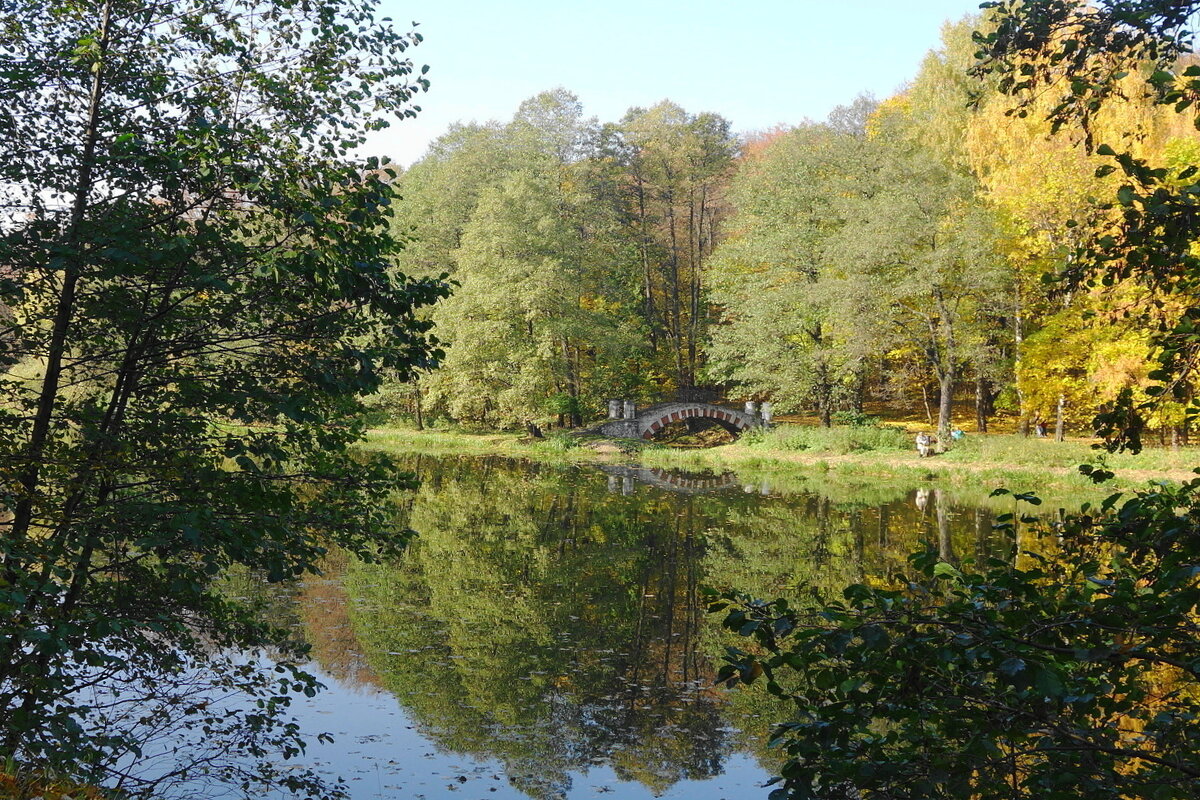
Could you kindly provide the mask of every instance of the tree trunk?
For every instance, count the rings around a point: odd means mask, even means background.
[[[1063,442],[1065,438],[1064,433],[1064,418],[1065,398],[1064,394],[1059,393],[1056,410],[1055,442]]]
[[[832,389],[827,366],[822,359],[816,369],[817,377],[817,386],[818,410],[822,428],[828,428],[832,427],[831,417],[833,400]]]
[[[559,427],[565,427],[567,422],[574,427],[578,427],[582,425],[579,412],[580,387],[575,354],[568,340],[564,338],[560,343],[561,352],[565,375],[565,382],[568,396],[571,400],[571,406],[566,415],[559,414]]]
[[[674,204],[674,195],[668,194],[666,202],[670,254],[668,258],[667,289],[668,319],[668,335],[672,341],[677,387],[688,388],[692,385],[687,376],[685,364],[685,344],[682,318],[683,314],[680,283],[680,253],[678,227]]]
[[[643,271],[643,312],[648,331],[650,347],[652,351],[657,351],[657,332],[655,322],[652,273],[649,254],[650,238],[649,234],[644,182],[639,177],[636,182],[636,186],[640,232],[640,253]]]
[[[987,423],[989,400],[990,396],[987,384],[987,379],[981,374],[977,372],[976,379],[975,403],[977,431],[981,433],[987,433]]]
[[[921,385],[922,397],[927,420],[930,425],[933,425],[933,419],[929,400],[927,387],[925,381],[921,381]]]
[[[1017,394],[1018,404],[1019,434],[1024,437],[1028,437],[1030,433],[1030,426],[1025,397],[1021,387],[1019,379],[1021,359],[1021,352],[1023,341],[1023,324],[1021,298],[1020,291],[1018,286],[1014,299],[1014,346],[1015,352],[1014,375],[1014,386]]]
[[[938,429],[938,452],[945,452],[950,441],[950,433],[952,425],[951,416],[952,412],[953,394],[955,386],[955,376],[953,370],[949,370],[939,377],[939,390],[940,394],[939,401]]]
[[[79,256],[76,246],[89,205],[97,159],[96,150],[100,137],[102,99],[105,91],[105,62],[110,44],[111,1],[103,6],[99,31],[96,41],[98,52],[93,71],[86,125],[82,139],[82,148],[74,190],[70,220],[66,233],[63,250],[71,254],[64,262],[62,283],[54,316],[38,402],[32,425],[22,473],[19,478],[22,490],[14,507],[9,536],[14,540],[24,539],[32,523],[35,501],[38,497],[43,457],[53,425],[54,410],[60,395],[59,384],[67,351],[67,333],[74,319],[77,287],[80,276]],[[5,574],[11,584],[15,577]]]
[[[697,209],[694,189],[689,196],[689,289],[688,368],[693,384],[698,370],[697,347],[700,336],[701,265],[703,260],[703,226],[705,210],[705,192],[701,191],[698,213]]]
[[[416,427],[418,431],[424,431],[421,392],[419,382],[414,382],[414,406]]]

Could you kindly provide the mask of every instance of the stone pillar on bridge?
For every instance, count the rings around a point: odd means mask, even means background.
[[[623,402],[619,399],[608,399],[608,419],[621,419],[623,410]]]
[[[636,419],[636,405],[634,401],[629,400],[625,400],[623,405],[624,413],[624,419],[628,420],[632,420]]]
[[[749,416],[753,417],[757,416],[757,407],[755,401],[746,401],[744,407],[744,413]]]
[[[769,401],[764,401],[761,405],[761,419],[764,427],[770,427],[772,419],[772,403]]]

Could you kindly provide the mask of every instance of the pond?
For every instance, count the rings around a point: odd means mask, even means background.
[[[293,708],[305,729],[333,733],[335,743],[312,746],[302,761],[347,780],[353,798],[697,798],[766,798],[776,759],[765,743],[772,724],[784,710],[757,687],[729,690],[713,684],[728,637],[704,605],[700,587],[737,588],[761,597],[831,595],[850,582],[883,581],[904,571],[906,556],[925,540],[949,560],[987,556],[1006,558],[1015,550],[1009,534],[992,530],[992,519],[1004,508],[927,484],[919,489],[876,484],[778,486],[728,475],[687,475],[619,467],[551,467],[495,458],[413,458],[405,465],[422,479],[400,520],[419,534],[401,560],[380,566],[330,561],[325,577],[299,586],[288,611],[312,648],[315,670],[329,689]]]

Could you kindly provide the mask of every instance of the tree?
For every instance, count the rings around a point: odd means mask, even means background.
[[[484,181],[475,176],[477,195],[465,204],[454,238],[459,246],[440,255],[461,285],[454,298],[438,308],[434,316],[448,352],[444,368],[424,382],[429,404],[455,418],[508,426],[552,420],[578,425],[601,406],[602,397],[621,388],[623,366],[637,355],[643,328],[637,323],[635,287],[621,270],[629,258],[618,237],[615,207],[604,198],[604,168],[592,158],[596,134],[594,121],[583,118],[578,99],[561,89],[526,100],[498,139],[479,149],[453,155],[447,164],[488,154],[495,170]],[[424,187],[425,195],[439,205],[438,191]],[[456,188],[447,185],[445,195],[453,196]]]
[[[6,212],[0,223],[4,361],[0,461],[7,514],[0,543],[0,757],[148,792],[201,766],[240,781],[272,781],[280,771],[252,765],[276,746],[295,753],[297,733],[279,718],[289,686],[312,691],[311,681],[283,656],[283,683],[221,653],[279,642],[238,604],[215,591],[214,580],[231,565],[243,565],[276,582],[311,570],[331,542],[368,557],[397,548],[405,538],[390,522],[388,495],[402,481],[386,460],[348,452],[361,433],[358,397],[378,387],[380,371],[430,367],[439,356],[415,312],[447,293],[438,279],[412,281],[388,269],[400,243],[385,230],[391,196],[384,171],[351,157],[367,131],[416,112],[409,100],[428,85],[403,52],[421,39],[375,19],[373,2],[329,0],[320,3],[193,0],[161,5],[121,0],[35,1],[4,6],[0,47],[0,184]],[[190,721],[205,737],[176,764],[139,778],[130,769],[152,749],[144,728]],[[257,694],[263,710],[228,714],[194,693],[208,667],[217,683]],[[315,791],[311,777],[279,778]]]
[[[1200,3],[1169,0],[1140,0],[1086,5],[1075,0],[1037,0],[1028,3],[990,2],[996,29],[975,36],[981,48],[979,71],[996,73],[1000,90],[1016,98],[1015,114],[1027,116],[1039,96],[1048,95],[1056,99],[1048,114],[1052,130],[1079,131],[1087,151],[1113,159],[1097,171],[1097,176],[1118,175],[1120,182],[1112,207],[1120,218],[1114,226],[1090,232],[1063,278],[1070,285],[1109,284],[1130,278],[1148,287],[1157,298],[1155,313],[1167,312],[1171,319],[1159,321],[1160,332],[1156,337],[1159,366],[1150,376],[1162,383],[1151,392],[1156,398],[1168,393],[1186,399],[1199,345],[1195,323],[1200,311],[1190,299],[1200,267],[1200,226],[1196,225],[1200,167],[1153,166],[1132,147],[1118,141],[1098,142],[1096,126],[1118,98],[1135,89],[1159,105],[1192,114],[1194,124],[1199,125],[1200,65],[1192,51]],[[1097,419],[1112,448],[1139,449],[1142,418],[1154,401],[1137,406],[1127,397]]]
[[[846,198],[842,204],[844,227],[831,246],[842,289],[835,294],[846,300],[839,312],[844,319],[857,321],[877,348],[886,347],[915,359],[937,380],[939,391],[938,436],[943,444],[950,442],[952,401],[966,360],[981,347],[978,340],[992,330],[997,298],[1006,298],[1006,274],[997,252],[994,214],[976,202],[976,182],[929,149],[911,140],[906,100],[902,98],[883,106],[877,116],[880,131],[873,140],[875,168],[856,195]]]
[[[651,346],[666,355],[676,390],[687,390],[693,386],[700,363],[700,346],[709,316],[701,301],[705,263],[715,247],[724,215],[723,188],[736,148],[728,121],[713,113],[690,114],[676,104],[665,101],[651,108],[631,108],[618,127],[626,176],[627,211],[631,238],[637,245],[642,275],[642,312],[651,337]]]
[[[832,123],[804,127],[778,134],[743,158],[729,193],[735,211],[729,223],[732,232],[718,248],[709,266],[707,299],[720,309],[718,323],[711,326],[707,373],[737,383],[750,392],[772,398],[782,411],[813,404],[824,426],[830,426],[832,412],[853,399],[870,352],[855,333],[854,323],[839,315],[832,243],[843,229],[844,215],[837,199],[862,190],[855,185],[870,168],[872,149],[864,140],[865,125],[838,131]],[[859,121],[864,121],[872,102],[859,102]]]

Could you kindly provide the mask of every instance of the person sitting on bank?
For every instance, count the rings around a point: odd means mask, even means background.
[[[936,439],[926,432],[923,431],[916,436],[916,448],[920,458],[926,457],[932,454]]]

